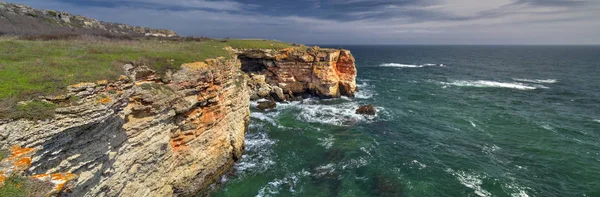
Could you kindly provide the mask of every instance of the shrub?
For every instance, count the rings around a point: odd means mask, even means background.
[[[56,17],[58,16],[57,12],[50,10],[48,12],[49,15]]]

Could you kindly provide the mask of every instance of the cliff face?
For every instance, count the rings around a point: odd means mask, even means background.
[[[104,22],[94,19],[82,16],[74,15],[64,12],[49,10],[44,10],[36,9],[23,5],[8,3],[0,1],[0,30],[0,34],[32,35],[55,34],[108,34],[134,36],[146,36],[169,37],[178,36],[175,32],[171,30],[144,28],[146,27],[132,26],[123,24]]]
[[[173,73],[157,74],[147,66],[127,64],[122,67],[128,73],[115,82],[101,81],[71,85],[67,95],[43,97],[44,101],[53,103],[59,106],[53,119],[42,121],[16,120],[12,121],[0,120],[0,149],[11,149],[12,156],[0,162],[0,182],[13,174],[23,174],[33,179],[52,182],[55,186],[51,193],[64,196],[192,196],[205,189],[217,180],[242,156],[244,148],[244,135],[249,123],[249,100],[263,98],[282,101],[300,99],[304,96],[336,97],[343,96],[353,96],[356,90],[354,59],[348,50],[310,48],[306,49],[264,50],[240,50],[236,59],[215,59],[182,65],[182,70]]]
[[[0,146],[4,149],[14,145],[27,147],[27,158],[22,154],[6,159],[3,163],[25,160],[25,173],[39,179],[63,176],[69,183],[63,195],[80,196],[189,196],[206,188],[230,168],[243,152],[244,135],[249,121],[249,92],[246,79],[239,70],[240,64],[238,60],[213,59],[208,61],[181,65],[183,70],[160,77],[144,65],[124,65],[129,76],[122,76],[121,80],[113,83],[102,81],[95,83],[83,83],[70,86],[68,95],[46,98],[47,101],[66,106],[57,109],[55,119],[43,121],[32,121],[22,120],[0,123]],[[0,176],[14,174],[13,168],[4,168]]]
[[[326,98],[345,96],[353,97],[357,89],[356,84],[356,77],[357,71],[354,63],[355,59],[348,50],[325,49],[315,48],[301,49],[290,48],[276,51],[272,50],[242,50],[236,51],[242,63],[242,70],[250,75],[252,79],[251,88],[254,93],[252,97],[255,99],[260,98],[273,98],[280,101],[301,99],[307,95],[313,95]]]

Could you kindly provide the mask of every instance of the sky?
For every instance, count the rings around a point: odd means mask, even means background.
[[[203,36],[217,38],[253,38],[272,39],[305,44],[421,44],[425,45],[448,44],[600,44],[600,0],[7,0],[10,2],[24,4],[37,8],[63,11],[107,21],[157,28],[172,29],[181,35],[190,36]]]

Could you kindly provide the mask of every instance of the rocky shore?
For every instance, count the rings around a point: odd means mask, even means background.
[[[245,132],[249,123],[249,100],[254,99],[264,99],[278,101],[289,101],[311,96],[326,98],[345,96],[352,97],[356,91],[354,59],[348,50],[325,49],[315,48],[292,48],[280,50],[234,50],[238,57],[210,59],[203,62],[183,64],[179,71],[160,74],[145,65],[126,64],[122,67],[127,73],[115,82],[106,80],[75,84],[68,87],[69,93],[63,95],[42,97],[42,101],[59,105],[54,118],[42,121],[18,120],[6,120],[0,123],[0,145],[1,149],[26,150],[26,154],[18,154],[13,151],[12,156],[2,161],[3,170],[0,176],[6,178],[16,174],[27,175],[33,179],[51,181],[54,185],[48,193],[63,196],[191,196],[201,193],[230,169],[243,153]],[[274,108],[275,102],[267,102],[265,108]]]

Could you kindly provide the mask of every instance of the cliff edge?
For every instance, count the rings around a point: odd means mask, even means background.
[[[339,49],[324,49],[317,47],[298,47],[279,50],[251,49],[249,50],[233,50],[237,53],[242,65],[241,69],[249,75],[251,79],[250,87],[253,92],[252,99],[266,98],[281,101],[300,100],[309,96],[317,96],[323,98],[334,98],[342,96],[354,97],[355,92],[357,91],[356,80],[357,71],[354,62],[356,61],[349,50]]]
[[[17,155],[3,160],[2,177],[6,178],[15,173],[28,173],[33,178],[56,177],[68,173],[70,177],[61,179],[61,187],[55,187],[54,195],[70,196],[192,196],[220,178],[243,153],[245,132],[249,123],[249,95],[245,77],[239,70],[240,64],[238,60],[221,58],[182,65],[182,70],[161,77],[144,65],[125,64],[124,69],[128,75],[115,82],[99,81],[95,83],[82,83],[69,86],[69,94],[48,98],[44,101],[55,103],[76,101],[67,106],[56,109],[56,117],[43,121],[16,120],[0,123],[0,146],[4,149],[14,145],[26,147],[29,156]],[[72,182],[63,188],[67,180]]]

